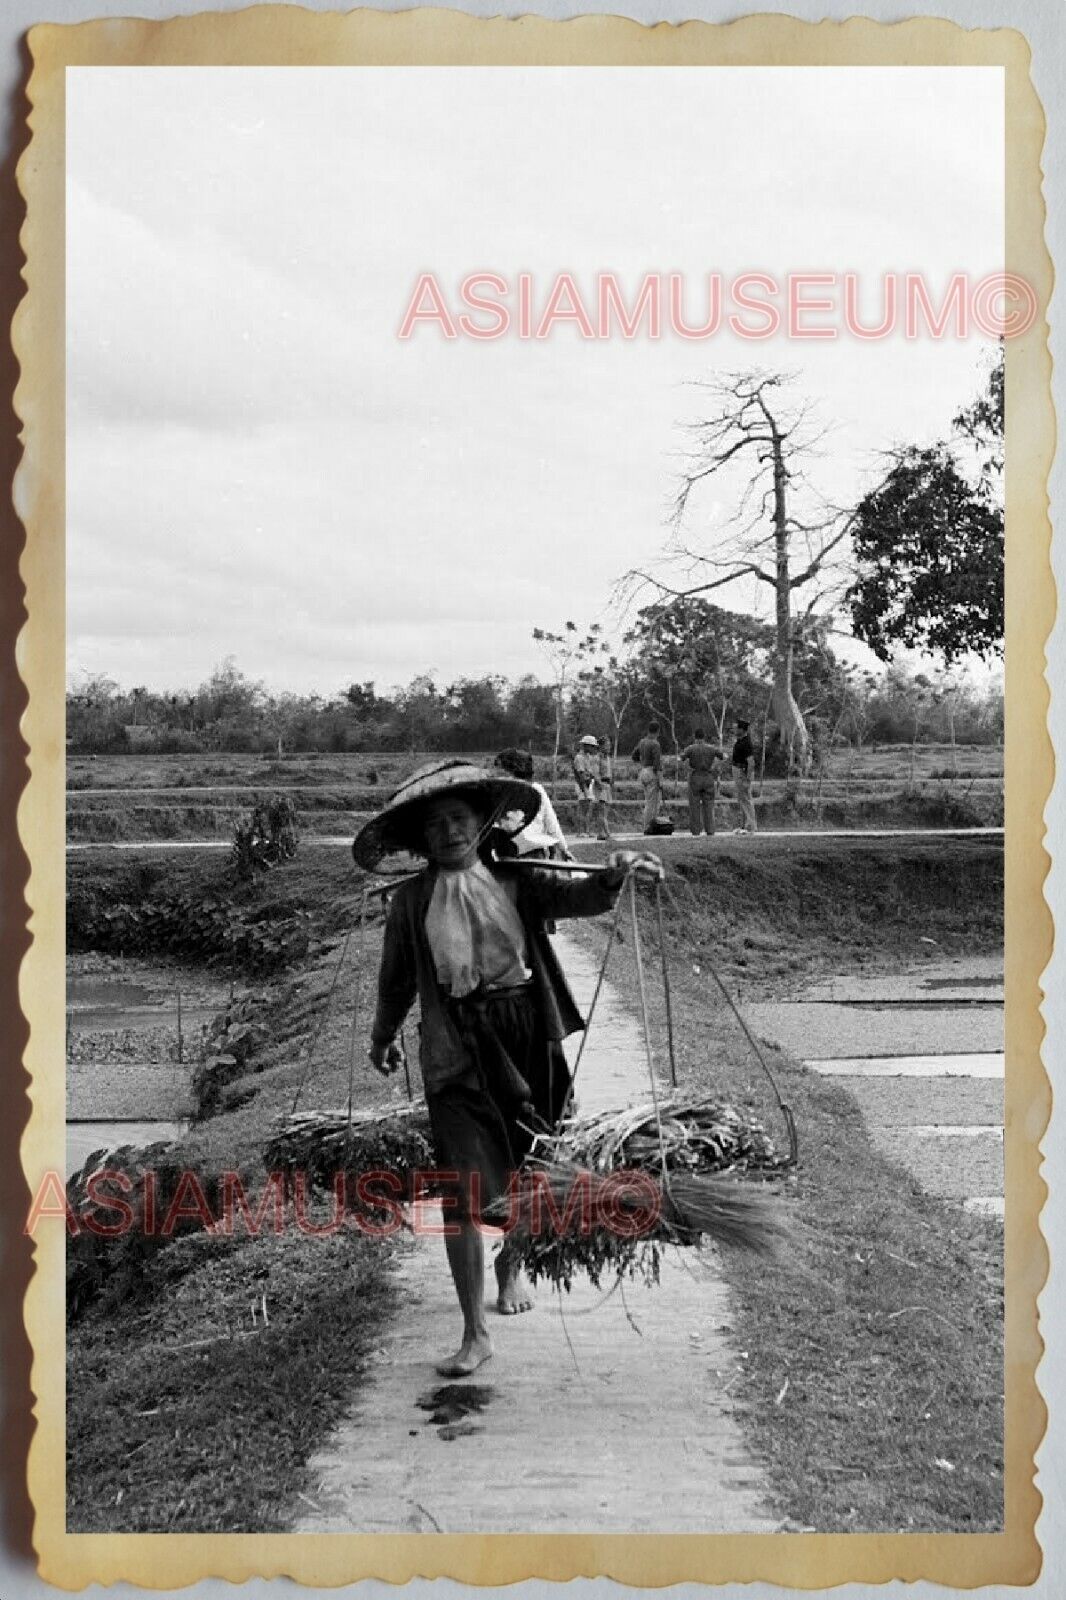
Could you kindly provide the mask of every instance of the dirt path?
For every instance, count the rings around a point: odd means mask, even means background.
[[[454,1297],[440,1239],[421,1238],[408,1244],[401,1272],[401,1308],[358,1404],[311,1463],[313,1485],[299,1502],[296,1532],[774,1532],[782,1526],[769,1512],[767,1482],[746,1447],[728,1395],[746,1356],[732,1342],[729,1298],[710,1253],[676,1252],[664,1261],[660,1287],[627,1286],[624,1293],[601,1294],[581,1279],[563,1300],[543,1288],[535,1312],[514,1318],[492,1317],[496,1356],[472,1380],[448,1384],[435,1375],[432,1363],[459,1331]],[[647,1070],[641,1034],[609,986],[604,988],[577,1083],[582,1109],[622,1105],[647,1095]],[[596,961],[563,933],[556,944],[581,1004],[586,1007],[595,981]]]

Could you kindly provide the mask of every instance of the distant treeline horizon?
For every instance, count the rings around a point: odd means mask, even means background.
[[[540,754],[564,753],[585,733],[608,739],[615,752],[627,756],[652,719],[658,724],[665,750],[678,750],[701,728],[712,741],[728,743],[735,717],[744,716],[769,751],[781,742],[769,710],[770,668],[757,644],[712,669],[651,654],[577,662],[553,684],[528,674],[515,681],[493,674],[444,682],[425,672],[404,685],[381,690],[371,681],[350,684],[332,697],[269,692],[228,658],[194,691],[169,692],[140,686],[125,690],[103,675],[88,677],[66,694],[67,746],[72,753],[352,753],[379,751],[473,752],[518,747]],[[893,664],[880,673],[861,672],[839,661],[822,641],[797,652],[796,683],[815,751],[842,745],[937,743],[999,745],[1003,738],[1003,689],[997,680],[975,685],[963,675],[915,673]]]

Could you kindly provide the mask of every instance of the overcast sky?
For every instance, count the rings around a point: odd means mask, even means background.
[[[442,677],[543,670],[530,629],[602,618],[616,577],[661,546],[683,420],[700,401],[688,382],[751,364],[791,370],[833,431],[811,473],[831,498],[853,500],[890,444],[939,436],[983,380],[981,339],[750,343],[722,334],[702,346],[675,339],[585,342],[567,327],[544,342],[445,340],[432,328],[401,342],[396,333],[419,271],[433,271],[450,292],[474,269],[533,273],[542,293],[562,269],[586,283],[610,268],[633,288],[646,270],[680,271],[697,294],[707,272],[855,270],[875,291],[884,272],[921,271],[935,288],[957,269],[978,277],[1003,265],[1003,75],[994,69],[88,69],[68,70],[68,677],[102,671],[127,686],[191,687],[226,655],[271,687],[334,693],[355,678],[388,686],[430,669]],[[694,501],[690,534],[705,539],[729,506],[729,487]],[[743,584],[720,599],[748,610],[757,598]]]

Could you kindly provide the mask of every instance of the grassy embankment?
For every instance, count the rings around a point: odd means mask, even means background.
[[[193,1234],[144,1255],[134,1239],[119,1241],[104,1291],[74,1319],[68,1333],[68,1523],[72,1531],[270,1531],[299,1493],[306,1458],[343,1413],[380,1341],[393,1303],[389,1267],[394,1245],[348,1230],[314,1238],[289,1223],[275,1236],[269,1213],[258,1238],[237,1224],[232,1237]],[[340,954],[339,932],[353,924],[360,897],[360,879],[349,858],[316,852],[247,886],[232,886],[218,857],[113,858],[108,854],[70,862],[71,936],[76,945],[78,917],[104,894],[112,905],[148,909],[160,897],[216,898],[223,888],[243,916],[266,924],[311,909],[313,946],[307,960],[266,980],[238,970],[233,1020],[257,1019],[257,1040],[239,1079],[222,1087],[218,1114],[193,1125],[172,1156],[175,1164],[198,1174],[205,1189],[225,1170],[238,1173],[254,1211],[266,1178],[259,1150],[272,1115],[286,1111],[305,1077],[304,1104],[345,1104],[354,972],[351,949],[310,1064],[307,1049],[324,1014]],[[356,1091],[361,1102],[393,1091],[360,1063]],[[318,1206],[308,1209],[308,1221],[326,1222],[329,1214]],[[374,962],[377,934],[370,934],[367,965]]]
[[[754,1445],[767,1461],[784,1516],[822,1529],[995,1527],[1001,1512],[1001,1273],[996,1226],[930,1199],[872,1148],[850,1096],[777,1054],[774,1063],[801,1134],[796,1210],[806,1226],[802,1274],[724,1260],[736,1301],[736,1346],[749,1354],[735,1394]],[[350,1401],[390,1315],[389,1248],[349,1231],[327,1240],[290,1231],[280,1238],[190,1238],[158,1252],[134,1284],[122,1277],[70,1329],[68,1383],[70,1528],[190,1531],[278,1527],[300,1488],[304,1462]],[[712,955],[734,988],[756,993],[802,973],[910,958],[925,933],[946,952],[995,947],[999,938],[1000,851],[987,842],[889,844],[719,840],[698,856],[678,840],[663,851],[689,885],[685,917],[668,919],[684,1082],[750,1106],[775,1127],[772,1103],[740,1035],[693,966]],[[345,1103],[352,1018],[353,947],[307,1073],[307,1050],[359,903],[361,879],[341,852],[311,851],[236,895],[265,920],[312,908],[314,938],[328,941],[300,969],[256,987],[246,1010],[264,1025],[259,1044],[218,1098],[218,1114],[193,1128],[179,1153],[183,1163],[205,1175],[236,1169],[252,1187],[263,1178],[259,1151],[272,1115],[288,1109],[306,1072],[303,1104]],[[160,892],[214,893],[224,867],[217,857],[71,858],[74,908],[96,882],[116,901]],[[405,1092],[368,1072],[358,1051],[355,1089],[359,1102]],[[270,1321],[252,1320],[251,1307],[265,1291]],[[632,955],[628,940],[616,957],[616,978]],[[377,961],[374,931],[364,951],[369,972]]]

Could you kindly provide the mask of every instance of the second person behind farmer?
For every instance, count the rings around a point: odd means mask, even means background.
[[[647,731],[632,753],[632,760],[639,765],[639,776],[644,795],[642,831],[647,834],[659,813],[661,802],[662,749],[660,745],[658,724],[654,720],[648,723]]]
[[[515,748],[509,748],[496,755],[495,765],[512,776],[530,784],[539,795],[540,805],[533,822],[510,833],[515,855],[522,858],[573,860],[572,855],[548,793],[534,777],[534,762],[531,753]],[[516,818],[502,818],[505,827]]]

